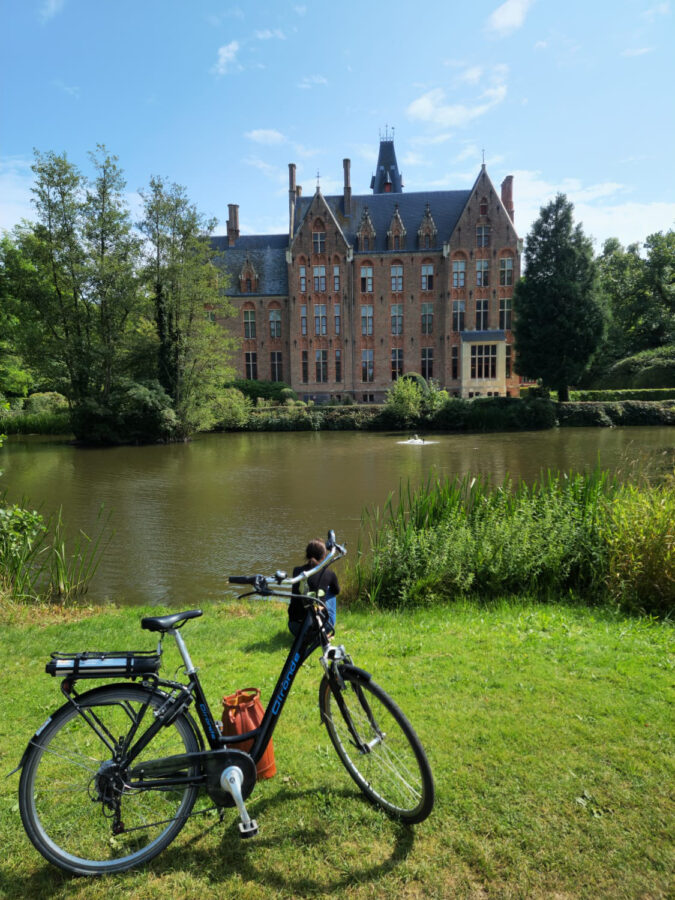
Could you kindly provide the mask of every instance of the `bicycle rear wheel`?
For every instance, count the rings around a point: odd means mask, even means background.
[[[135,723],[142,722],[136,738],[154,721],[152,711],[162,705],[166,697],[136,685],[108,685],[81,696],[77,703],[91,717],[96,717],[110,736],[105,743],[72,704],[67,704],[55,713],[32,746],[23,766],[19,788],[19,808],[26,832],[38,851],[50,862],[69,872],[82,875],[94,875],[123,871],[152,859],[174,839],[183,826],[196,800],[198,788],[194,786],[175,786],[167,790],[142,790],[129,788],[127,774],[116,762],[117,751]],[[134,761],[134,765],[146,760],[200,750],[189,720],[181,714],[168,726],[161,729]]]
[[[345,689],[339,691],[340,702],[336,698],[326,677],[321,681],[319,701],[322,719],[326,726],[332,742],[344,766],[366,797],[394,817],[408,824],[420,823],[430,814],[434,803],[434,786],[432,773],[424,750],[414,730],[397,705],[379,685],[356,672],[342,671]],[[350,729],[349,720],[355,733]]]

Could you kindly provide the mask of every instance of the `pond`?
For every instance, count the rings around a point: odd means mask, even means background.
[[[382,506],[402,481],[417,485],[432,477],[480,473],[500,482],[505,475],[532,482],[542,470],[584,471],[598,464],[629,478],[636,467],[661,473],[674,463],[675,429],[655,428],[572,428],[523,433],[425,436],[425,443],[403,443],[409,435],[350,432],[222,434],[200,436],[188,444],[84,450],[50,438],[10,438],[0,450],[0,487],[14,503],[26,498],[46,516],[61,507],[69,530],[95,534],[101,504],[109,514],[112,535],[88,595],[94,600],[131,604],[164,604],[187,608],[221,598],[228,589],[226,575],[289,570],[301,561],[307,539],[324,535],[331,527],[355,554],[363,507]]]

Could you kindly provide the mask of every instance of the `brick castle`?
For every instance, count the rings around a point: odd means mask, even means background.
[[[380,140],[379,157],[369,194],[352,195],[349,160],[345,158],[343,193],[325,197],[318,186],[313,196],[303,196],[294,164],[289,164],[289,226],[287,235],[240,235],[238,205],[230,204],[226,236],[213,238],[218,263],[229,276],[227,293],[237,311],[237,319],[222,323],[242,339],[238,369],[241,377],[288,382],[301,397],[321,402],[350,395],[360,402],[381,402],[396,377],[416,371],[458,397],[518,395],[520,380],[515,374],[512,330],[512,293],[520,271],[520,242],[514,227],[513,176],[506,177],[498,194],[483,165],[471,190],[404,192],[392,138]]]

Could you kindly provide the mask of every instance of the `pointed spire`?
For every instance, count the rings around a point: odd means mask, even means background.
[[[383,138],[381,135],[376,172],[371,179],[371,188],[374,194],[389,193],[401,193],[403,188],[401,176],[398,167],[394,146],[393,129],[390,136],[388,127]]]

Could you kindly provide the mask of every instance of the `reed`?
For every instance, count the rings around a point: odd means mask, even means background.
[[[69,410],[55,410],[49,411],[32,413],[26,412],[17,412],[4,415],[0,418],[0,431],[6,435],[27,434],[68,435],[72,433]]]

